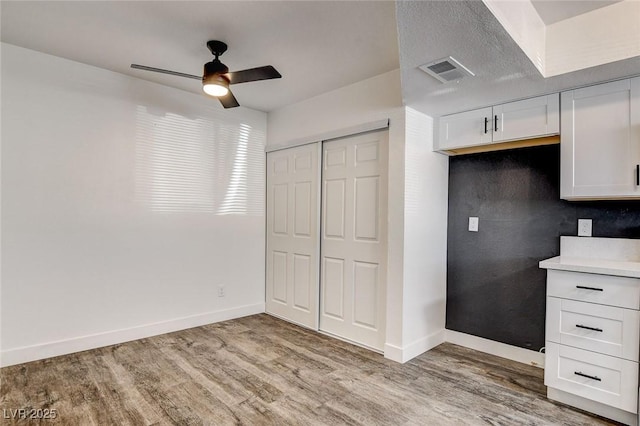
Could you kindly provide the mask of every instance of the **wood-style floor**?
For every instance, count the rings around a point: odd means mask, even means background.
[[[57,409],[58,419],[41,422],[69,425],[139,425],[162,424],[198,425],[317,425],[452,425],[561,424],[565,425],[614,424],[545,399],[543,370],[449,344],[443,344],[403,365],[386,360],[380,355],[290,324],[263,314],[60,357],[0,369],[0,403],[5,415],[11,409]],[[0,417],[0,423],[11,421]]]

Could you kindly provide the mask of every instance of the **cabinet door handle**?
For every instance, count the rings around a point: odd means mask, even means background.
[[[576,324],[576,327],[579,328],[595,331],[599,332],[603,332],[603,329],[597,328],[592,327],[578,324]]]
[[[601,288],[589,287],[578,285],[576,285],[576,288],[581,289],[596,291],[603,291],[603,289]]]
[[[602,379],[596,376],[594,376],[588,375],[578,371],[575,371],[574,374],[579,376],[591,379],[597,381],[602,381]]]
[[[498,132],[498,116],[496,115],[494,115],[494,132]]]
[[[636,186],[640,186],[640,164],[637,164],[636,169]]]
[[[485,117],[484,120],[484,133],[487,134],[488,132],[488,117]]]

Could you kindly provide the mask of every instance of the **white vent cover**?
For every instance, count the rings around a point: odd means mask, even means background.
[[[420,69],[443,83],[451,81],[456,81],[468,76],[476,76],[471,71],[457,61],[453,57],[449,56],[449,57],[425,64],[418,67]]]

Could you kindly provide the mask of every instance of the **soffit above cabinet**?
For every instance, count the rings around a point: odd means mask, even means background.
[[[543,77],[551,77],[640,56],[640,2],[633,0],[601,2],[549,2],[543,7],[540,2],[522,1],[482,0],[485,4],[531,61]],[[544,11],[547,21],[540,16],[540,10]]]

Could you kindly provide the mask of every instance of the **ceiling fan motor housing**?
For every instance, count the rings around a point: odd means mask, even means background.
[[[228,82],[229,78],[226,75],[229,71],[228,67],[222,63],[217,59],[212,60],[214,61],[209,62],[204,65],[203,80],[204,81],[209,77],[215,75],[220,75],[224,77]]]

